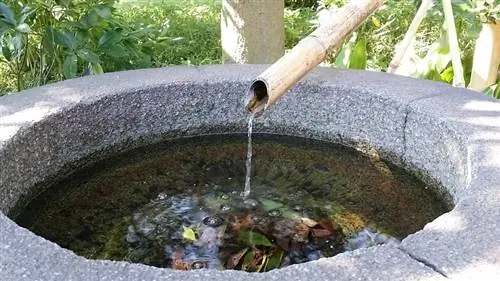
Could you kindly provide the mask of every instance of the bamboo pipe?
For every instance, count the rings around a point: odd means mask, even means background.
[[[468,88],[481,92],[496,82],[500,65],[500,20],[496,20],[496,22],[482,24],[482,29],[476,42],[473,60],[472,72],[470,81]]]
[[[356,28],[378,8],[382,5],[383,0],[351,0],[341,8],[326,23],[321,25],[309,35],[303,39],[290,51],[268,68],[253,81],[248,91],[245,102],[245,108],[250,112],[254,114],[261,113],[278,100],[288,90],[296,83],[326,58],[328,51],[340,43]]]

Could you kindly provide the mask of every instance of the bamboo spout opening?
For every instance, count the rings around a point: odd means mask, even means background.
[[[266,108],[269,97],[268,92],[268,88],[264,80],[256,79],[251,85],[249,90],[247,96],[245,103],[245,108],[251,113],[256,115],[262,112]]]

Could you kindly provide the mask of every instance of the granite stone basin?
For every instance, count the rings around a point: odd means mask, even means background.
[[[0,98],[0,281],[49,280],[149,280],[428,280],[498,280],[500,273],[500,103],[481,94],[435,82],[423,81],[381,73],[327,69],[316,69],[254,123],[254,132],[282,134],[343,143],[380,156],[417,173],[425,180],[437,183],[454,204],[453,210],[437,218],[423,229],[409,236],[398,245],[386,245],[343,253],[334,257],[292,266],[266,273],[204,270],[185,272],[122,262],[87,260],[19,226],[6,216],[15,214],[17,208],[38,194],[37,183],[53,180],[84,164],[97,161],[113,153],[161,139],[205,134],[246,132],[247,118],[243,105],[245,93],[252,80],[267,66],[251,65],[217,65],[201,67],[177,67],[120,72],[65,81]]]

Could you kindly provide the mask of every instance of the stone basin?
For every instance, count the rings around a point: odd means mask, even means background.
[[[426,225],[424,229],[407,237],[398,245],[385,245],[343,253],[333,257],[262,273],[204,270],[184,272],[124,262],[85,259],[19,226],[6,216],[41,192],[34,187],[39,183],[54,180],[85,164],[92,163],[117,152],[168,138],[221,133],[241,133],[246,131],[247,119],[243,104],[246,91],[252,80],[267,67],[260,65],[217,65],[200,67],[176,67],[119,72],[64,81],[0,98],[0,281],[47,280],[149,280],[429,280],[497,280],[500,275],[500,103],[481,94],[435,82],[411,79],[382,73],[317,68],[263,115],[254,121],[254,132],[281,134],[343,143],[368,153],[376,154],[416,173],[426,181],[438,184],[453,203],[454,209]]]

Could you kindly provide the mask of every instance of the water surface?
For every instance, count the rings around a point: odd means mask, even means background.
[[[161,267],[183,268],[190,259],[189,267],[227,267],[228,260],[232,259],[240,263],[233,267],[250,271],[264,271],[273,258],[281,263],[277,267],[334,255],[340,252],[366,246],[366,241],[380,239],[386,241],[404,238],[449,209],[449,205],[424,183],[399,168],[379,160],[367,157],[351,149],[334,144],[295,138],[253,134],[252,187],[251,195],[245,199],[240,196],[246,180],[247,136],[207,136],[155,144],[118,155],[76,172],[66,179],[54,184],[45,192],[30,203],[16,220],[19,224],[48,239],[85,257],[99,259],[126,260]],[[238,254],[248,247],[245,257],[250,256],[248,248],[256,251],[245,265],[244,258],[236,260]],[[247,245],[249,242],[263,245]]]

